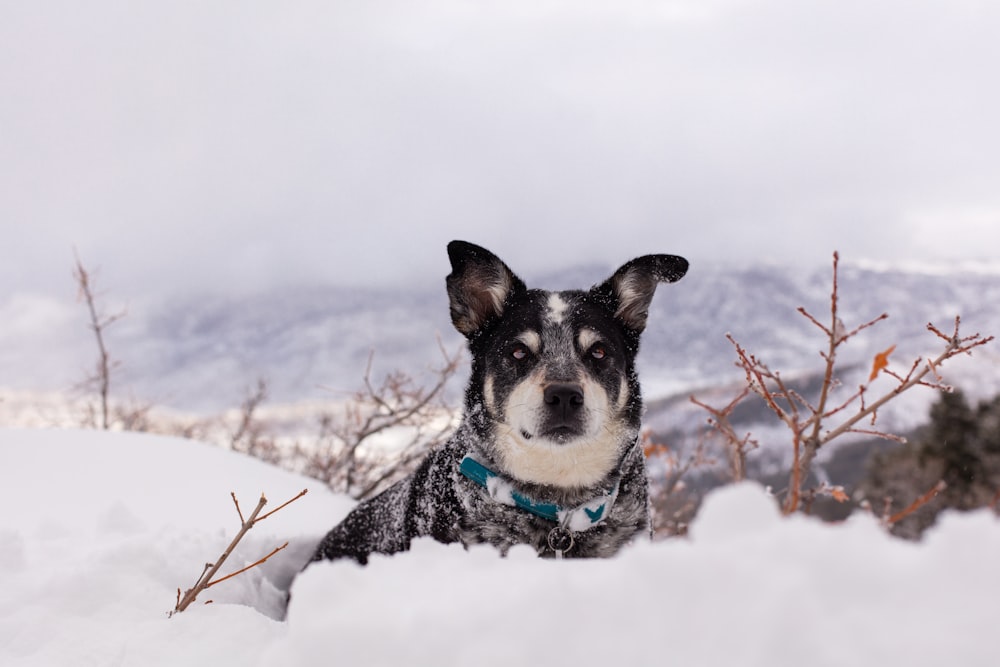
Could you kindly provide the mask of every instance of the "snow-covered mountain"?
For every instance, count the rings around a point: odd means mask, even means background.
[[[440,345],[451,352],[462,348],[462,338],[451,328],[443,280],[391,290],[367,290],[332,287],[282,290],[239,298],[199,297],[130,305],[127,316],[108,330],[110,352],[121,364],[115,380],[119,395],[127,393],[155,403],[196,411],[211,411],[233,406],[259,377],[269,380],[271,399],[278,402],[321,401],[356,389],[360,384],[372,351],[374,376],[399,368],[418,376],[441,361]],[[703,266],[694,261],[692,270],[679,284],[661,286],[654,303],[640,356],[640,372],[651,406],[671,404],[666,398],[722,387],[741,379],[727,332],[769,364],[790,376],[820,369],[823,334],[796,310],[801,305],[824,323],[830,319],[831,266],[806,269],[783,266]],[[963,333],[1000,333],[1000,266],[899,267],[847,262],[840,266],[840,313],[848,329],[887,311],[890,318],[848,342],[840,358],[845,367],[867,368],[874,354],[896,344],[892,360],[903,372],[916,356],[936,353],[942,343],[924,328],[929,321],[950,332],[956,314],[963,316]],[[7,327],[0,334],[0,386],[54,390],[66,388],[85,375],[95,356],[82,305],[71,302],[51,303],[16,295],[0,306]],[[1000,348],[995,344],[977,351],[974,359],[955,364],[948,380],[984,396],[1000,390]],[[526,276],[529,283],[560,288],[590,284],[606,278],[611,267],[581,267],[545,277]],[[457,400],[463,379],[451,387]]]
[[[686,400],[692,394],[717,407],[723,406],[742,389],[743,372],[735,366],[736,352],[724,335],[729,332],[741,345],[787,379],[800,385],[808,398],[817,396],[828,342],[824,333],[797,309],[801,306],[825,326],[830,323],[832,268],[803,271],[784,267],[708,268],[656,301],[642,355],[650,424],[659,429],[688,431],[703,423],[707,414]],[[876,354],[895,345],[889,368],[905,376],[915,359],[935,357],[946,343],[927,329],[929,322],[948,335],[954,330],[955,316],[962,316],[961,335],[1000,333],[1000,272],[988,266],[906,267],[840,263],[838,313],[848,331],[886,313],[889,317],[853,337],[838,350],[838,380],[842,383],[841,396],[845,397],[866,380]],[[1000,350],[995,342],[976,350],[974,356],[953,358],[942,369],[943,381],[981,399],[1000,391]],[[880,427],[901,433],[926,421],[927,409],[936,396],[932,390],[917,388],[879,411]],[[759,435],[763,426],[757,421],[767,409],[743,415],[745,428]],[[882,394],[895,386],[893,379],[882,377],[871,388]]]

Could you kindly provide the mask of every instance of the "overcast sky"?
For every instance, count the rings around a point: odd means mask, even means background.
[[[391,284],[441,279],[448,269],[443,244],[457,237],[491,247],[529,279],[549,266],[598,261],[611,266],[643,252],[673,252],[701,263],[720,260],[792,260],[825,267],[834,248],[850,259],[996,259],[1000,249],[1000,3],[984,0],[746,0],[526,0],[439,1],[327,0],[152,2],[35,0],[3,3],[0,13],[0,292],[69,292],[73,246],[116,293],[257,290],[276,284],[322,281]]]

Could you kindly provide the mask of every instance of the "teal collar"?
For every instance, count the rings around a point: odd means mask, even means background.
[[[499,503],[514,506],[557,524],[560,528],[572,532],[582,532],[603,522],[610,512],[618,493],[619,487],[618,482],[602,495],[575,507],[567,508],[557,504],[537,501],[515,491],[511,483],[470,455],[466,455],[462,461],[459,469],[461,474],[487,490],[491,498]]]

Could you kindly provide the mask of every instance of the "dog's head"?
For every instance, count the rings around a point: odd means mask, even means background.
[[[505,473],[522,482],[566,488],[584,488],[600,483],[616,470],[621,458],[637,437],[641,413],[641,397],[633,363],[657,283],[680,280],[689,267],[685,259],[670,255],[649,255],[630,260],[607,280],[587,291],[549,291],[530,289],[500,259],[482,247],[455,240],[447,247],[453,271],[446,279],[453,325],[468,339],[472,358],[472,372],[466,398],[467,418],[479,436],[474,446]]]

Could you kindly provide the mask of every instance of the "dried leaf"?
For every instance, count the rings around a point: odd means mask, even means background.
[[[841,486],[835,486],[830,488],[830,494],[836,501],[841,503],[846,502],[850,499],[847,494]]]
[[[663,455],[669,453],[669,447],[663,444],[657,443],[649,443],[644,445],[643,449],[645,457],[648,458],[658,455]]]
[[[889,363],[888,359],[895,349],[897,345],[893,345],[884,351],[876,354],[874,359],[871,373],[869,377],[869,381],[875,380],[881,370],[887,368]]]

